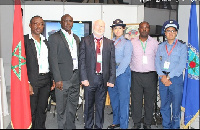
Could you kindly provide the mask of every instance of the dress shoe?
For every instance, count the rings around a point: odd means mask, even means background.
[[[109,126],[108,125],[107,129],[113,129],[121,126],[119,125],[121,124],[117,124],[115,125],[113,124]]]
[[[130,129],[140,129],[141,127],[141,125],[135,125]]]
[[[146,129],[151,129],[151,126],[149,125],[144,125],[143,128]]]

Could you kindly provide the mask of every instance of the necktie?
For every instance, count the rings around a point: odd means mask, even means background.
[[[101,70],[101,63],[97,62],[97,55],[100,54],[100,45],[101,47],[100,43],[101,39],[96,39],[95,37],[96,41],[96,71],[98,74]]]

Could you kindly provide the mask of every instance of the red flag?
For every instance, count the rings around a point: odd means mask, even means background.
[[[12,53],[11,72],[11,124],[14,129],[27,129],[31,127],[31,117],[30,100],[29,89],[27,72],[25,51],[24,40],[22,22],[22,18],[21,5],[20,0],[15,0],[14,20],[13,27],[13,40]]]

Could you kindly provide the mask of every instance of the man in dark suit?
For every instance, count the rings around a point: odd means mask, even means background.
[[[105,24],[103,20],[98,20],[94,22],[93,29],[93,34],[85,37],[81,40],[80,47],[79,63],[80,75],[80,80],[84,87],[84,91],[85,105],[84,114],[85,128],[88,129],[95,128],[100,129],[103,127],[104,119],[104,111],[107,88],[108,87],[114,87],[114,85],[116,77],[116,73],[115,52],[115,48],[113,42],[103,36],[105,28]],[[95,106],[95,122],[94,119],[94,104]]]
[[[49,42],[50,50],[50,65],[56,85],[55,93],[56,97],[56,103],[58,128],[61,129],[76,129],[75,123],[75,119],[76,109],[78,104],[80,87],[79,76],[78,66],[79,44],[80,41],[77,35],[74,34],[71,29],[72,29],[73,25],[73,18],[68,14],[66,14],[61,17],[61,30],[51,35],[50,36],[48,42]]]
[[[32,120],[32,129],[45,129],[46,113],[46,111],[50,89],[50,74],[49,70],[48,51],[48,47],[47,40],[40,34],[43,32],[44,24],[42,17],[38,16],[34,16],[30,21],[29,27],[31,28],[31,33],[27,35],[24,36],[26,59],[27,70],[29,83],[30,99],[31,108]]]

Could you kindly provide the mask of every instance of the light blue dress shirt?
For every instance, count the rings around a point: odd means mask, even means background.
[[[116,70],[116,77],[119,76],[119,75],[124,73],[126,69],[129,65],[131,60],[132,50],[133,48],[130,40],[125,39],[124,36],[122,36],[116,40],[115,39],[114,37],[113,40],[114,41],[116,42],[114,42],[115,48],[115,55],[116,65],[118,66]]]
[[[173,78],[175,76],[179,77],[183,72],[184,68],[186,68],[187,56],[187,45],[182,43],[178,41],[176,45],[172,51],[172,53],[168,56],[166,49],[166,45],[167,45],[167,49],[169,53],[170,52],[174,45],[177,39],[175,39],[173,43],[173,44],[170,45],[167,41],[162,42],[159,46],[156,55],[155,63],[156,67],[156,70],[159,76],[162,75],[166,75],[161,71],[171,72],[168,74],[170,78]],[[170,62],[169,68],[168,69],[164,69],[164,63],[167,62],[165,61]]]

